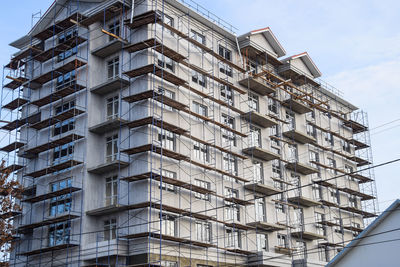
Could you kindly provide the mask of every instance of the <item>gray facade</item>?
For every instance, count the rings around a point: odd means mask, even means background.
[[[259,30],[236,36],[229,27],[178,1],[136,1],[133,10],[130,1],[56,1],[28,35],[10,44],[21,49],[6,67],[10,83],[3,86],[2,111],[11,122],[0,128],[9,135],[10,144],[2,149],[15,176],[25,187],[21,213],[12,218],[16,229],[16,242],[10,260],[12,266],[202,266],[323,266],[364,227],[364,220],[374,216],[376,193],[372,170],[356,171],[372,164],[366,115],[318,79],[321,74],[307,53],[289,57],[269,28]]]

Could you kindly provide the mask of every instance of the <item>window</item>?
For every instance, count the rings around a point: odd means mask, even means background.
[[[250,133],[248,136],[248,146],[251,147],[261,147],[261,129],[252,125],[250,127]]]
[[[178,263],[175,261],[169,261],[163,260],[159,263],[161,263],[160,266],[167,267],[178,267]]]
[[[225,101],[226,101],[226,103],[232,106],[234,105],[234,94],[232,88],[226,85],[220,84],[220,91],[221,99]]]
[[[55,124],[53,132],[53,136],[54,136],[65,133],[74,129],[75,129],[75,118],[71,119]]]
[[[223,152],[222,154],[223,158],[223,170],[230,173],[230,174],[237,175],[238,173],[237,158],[234,156],[232,154]]]
[[[195,185],[200,187],[203,188],[210,190],[211,186],[211,183],[209,182],[197,179],[195,179]],[[196,198],[201,199],[208,201],[210,201],[210,194],[204,193],[195,192],[195,194],[194,194]]]
[[[55,115],[57,115],[67,111],[74,108],[75,106],[75,100],[74,100],[67,102],[61,105],[55,107]]]
[[[283,234],[277,234],[278,246],[283,248],[287,248],[288,247],[288,243],[287,236]]]
[[[51,198],[50,203],[50,216],[54,216],[58,214],[62,214],[62,213],[71,211],[72,197],[73,196],[69,193],[67,194]],[[72,180],[73,179],[70,178],[59,181],[50,184],[50,190],[51,192],[55,192],[72,186]]]
[[[173,60],[166,56],[162,54],[157,52],[157,61],[158,66],[163,68],[168,69],[173,72],[174,72],[174,64]]]
[[[351,153],[351,148],[350,143],[344,140],[341,140],[343,150],[346,152]]]
[[[117,36],[120,36],[120,22],[121,21],[117,20],[112,23],[108,25],[108,31],[113,34]],[[112,41],[116,39],[113,36],[109,35],[109,41]]]
[[[326,142],[327,142],[332,146],[334,146],[334,137],[332,133],[328,132],[324,132],[324,138]]]
[[[114,177],[110,177],[106,178],[106,191],[105,203],[106,208],[108,206],[115,205],[117,204],[118,192],[118,181],[117,176],[112,176]]]
[[[192,81],[197,84],[198,84],[203,87],[207,87],[206,84],[206,79],[205,75],[199,73],[193,70],[192,71]]]
[[[106,138],[106,162],[111,162],[117,160],[118,154],[118,134],[116,134]]]
[[[77,28],[73,28],[73,29],[68,30],[62,33],[58,36],[58,43],[61,44],[77,36],[78,35],[78,31]]]
[[[276,160],[272,160],[272,174],[274,178],[281,178],[281,163],[279,159],[274,159]]]
[[[315,218],[317,234],[321,235],[325,235],[325,227],[322,223],[324,222],[324,214],[316,212],[315,213]]]
[[[289,152],[288,156],[288,160],[291,162],[297,162],[298,158],[297,145],[295,144],[289,144],[288,147]]]
[[[264,182],[263,166],[262,162],[257,161],[253,161],[253,180],[254,182],[263,184]]]
[[[294,112],[287,110],[286,111],[286,121],[288,124],[288,130],[294,130],[296,125],[295,122],[295,116]]]
[[[161,234],[164,235],[172,236],[176,236],[176,217],[168,214],[162,214],[162,216],[160,212],[161,226]]]
[[[344,169],[345,173],[349,173],[349,174],[353,173],[354,170],[352,166],[345,164]],[[351,181],[355,181],[355,178],[353,176],[349,175],[348,174],[348,179]]]
[[[175,92],[172,91],[164,88],[163,87],[159,87],[158,90],[158,92],[166,97],[170,98],[171,99],[175,100]],[[165,110],[172,111],[173,111],[173,108],[164,103],[163,104],[159,103],[156,103],[161,105],[159,106],[163,106]]]
[[[106,112],[107,112],[106,116],[107,120],[111,120],[119,117],[119,96],[117,95],[118,96],[111,97],[106,100]]]
[[[224,144],[225,145],[229,145],[236,146],[236,139],[235,134],[230,131],[226,129],[221,129],[222,133],[222,140]],[[228,115],[224,114],[222,114],[222,123],[228,127],[232,129],[235,129],[235,119],[232,117]]]
[[[297,196],[301,196],[301,182],[300,175],[297,174],[292,172],[291,175],[291,182],[293,186],[293,191],[296,197]]]
[[[335,225],[334,227],[334,231],[338,233],[342,233],[341,224],[342,226],[342,219],[340,218],[334,218]]]
[[[71,158],[72,158],[74,151],[74,142],[72,142],[67,144],[54,148],[53,155],[53,164],[57,164],[65,161]]]
[[[328,165],[330,168],[328,170],[330,173],[335,174],[337,173],[336,168],[336,160],[335,160],[331,158],[327,158],[328,164]]]
[[[278,104],[277,100],[274,99],[270,97],[269,99],[268,97],[268,109],[271,113],[278,114]]]
[[[298,241],[297,239],[296,243],[296,247],[297,251],[296,249],[297,254],[296,256],[301,258],[304,259],[307,257],[307,253],[306,242],[302,241]]]
[[[316,200],[321,200],[322,198],[322,191],[321,191],[322,189],[320,185],[316,184],[315,183],[312,187],[314,198]]]
[[[357,201],[357,197],[352,195],[350,196],[349,197],[349,201],[348,199],[349,203],[349,206],[357,209],[358,207]]]
[[[197,221],[196,224],[196,233],[197,241],[204,242],[211,242],[211,223],[203,221]]]
[[[76,54],[77,54],[78,50],[78,47],[76,46],[74,47],[69,49],[59,54],[57,57],[58,62],[62,61]]]
[[[336,204],[339,204],[339,198],[338,191],[332,188],[328,188],[328,189],[330,196],[331,201]]]
[[[176,192],[176,187],[173,185],[168,183],[162,182],[164,183],[160,183],[160,187],[163,191],[164,190],[172,192]],[[161,172],[163,177],[169,178],[176,179],[176,172],[174,172],[167,170],[162,170]]]
[[[111,240],[116,239],[116,230],[117,228],[116,219],[114,218],[110,219],[109,219],[105,221],[104,222],[104,240],[107,241]]]
[[[64,223],[60,223],[54,224],[49,227],[48,238],[48,246],[50,247],[64,244],[68,244],[70,240],[70,235],[71,229],[70,222],[62,222]]]
[[[268,251],[268,236],[265,234],[257,234],[256,237],[257,247],[257,251]]]
[[[209,146],[205,144],[198,142],[195,141],[193,145],[193,148],[194,158],[198,159],[201,162],[205,163],[209,163],[210,161],[210,155]]]
[[[271,127],[270,128],[270,136],[280,137],[280,131],[279,125],[275,125]],[[274,138],[272,138],[270,139],[271,143],[271,147],[274,147],[278,149],[280,148],[280,141]],[[280,153],[281,152],[277,153],[280,154]]]
[[[194,101],[193,102],[193,111],[198,114],[202,116],[207,117],[208,115],[208,110],[207,106]]]
[[[321,261],[325,261],[327,262],[329,261],[328,257],[327,248],[325,245],[321,245],[318,249],[319,260]]]
[[[241,248],[241,233],[239,230],[235,229],[228,228],[226,229],[227,241],[227,247],[230,247]]]
[[[315,126],[309,123],[308,122],[306,127],[307,129],[307,134],[315,138],[317,137],[317,134]]]
[[[259,96],[253,93],[249,92],[248,95],[248,104],[250,109],[254,111],[259,112]]]
[[[75,84],[76,80],[76,73],[74,69],[73,71],[69,72],[58,77],[57,76],[56,90],[59,90],[65,87],[66,85]]]
[[[163,14],[163,21],[164,25],[168,25],[172,27],[174,27],[174,20],[173,18],[169,16],[164,13]],[[173,35],[173,32],[169,30],[165,30],[165,31],[171,33],[169,34]]]
[[[240,220],[240,209],[238,205],[229,201],[225,201],[225,220],[241,221]],[[239,194],[238,190],[229,187],[225,187],[225,197],[228,198],[239,198]]]
[[[313,167],[319,169],[320,166],[316,163],[319,163],[319,156],[318,152],[312,151],[310,149],[309,154],[311,165]]]
[[[194,30],[191,30],[191,35],[190,37],[194,40],[200,43],[201,44],[206,45],[206,41],[205,36],[201,34]]]
[[[158,138],[158,140],[161,144],[163,148],[175,151],[176,145],[176,140],[175,135],[174,133],[167,130],[163,130],[159,129]]]
[[[113,59],[108,61],[107,63],[108,75],[108,79],[111,80],[116,78],[119,77],[119,57],[117,57]]]
[[[219,46],[219,55],[230,61],[232,61],[232,54],[231,50],[227,49],[227,48],[220,45]],[[219,66],[220,72],[225,74],[230,77],[233,77],[232,69],[228,64],[221,62],[220,61]]]
[[[361,227],[360,223],[351,222],[353,223],[351,224],[354,229],[360,229]],[[354,230],[352,232],[353,237],[357,237],[359,233],[358,231]]]
[[[256,221],[266,221],[266,209],[265,202],[263,198],[256,198],[255,201],[255,215]]]

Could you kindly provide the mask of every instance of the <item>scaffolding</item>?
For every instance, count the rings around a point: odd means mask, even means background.
[[[276,56],[248,36],[236,36],[232,26],[192,1],[150,0],[112,0],[87,6],[78,0],[72,0],[63,5],[56,1],[30,33],[30,43],[4,67],[1,100],[1,120],[6,122],[0,129],[6,132],[7,145],[0,149],[7,167],[24,186],[23,212],[4,215],[15,224],[15,246],[11,256],[10,266],[251,266],[283,263],[325,262],[332,258],[374,217],[378,210],[372,159],[367,115],[342,99],[340,92],[291,63]]]

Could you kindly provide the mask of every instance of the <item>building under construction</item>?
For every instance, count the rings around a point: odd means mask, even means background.
[[[367,115],[344,99],[339,91],[318,79],[322,74],[306,52],[289,57],[269,27],[237,35],[233,26],[190,0],[56,0],[27,34],[10,45],[19,49],[4,68],[1,103],[2,158],[8,163],[6,168],[23,186],[22,210],[0,214],[1,220],[12,221],[15,227],[12,252],[8,258],[10,266],[199,266],[323,266],[363,229],[377,211],[375,187]]]

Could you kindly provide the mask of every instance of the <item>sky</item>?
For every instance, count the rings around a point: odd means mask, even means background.
[[[270,27],[286,51],[288,56],[307,51],[323,74],[322,79],[340,90],[344,93],[344,98],[368,113],[374,163],[377,164],[400,158],[400,111],[397,107],[400,103],[400,32],[398,28],[400,21],[400,1],[394,0],[283,0],[279,1],[261,0],[197,0],[196,2],[236,27],[239,35],[258,28]],[[20,0],[16,1],[4,1],[0,18],[0,50],[0,64],[4,65],[8,63],[11,54],[17,50],[8,46],[9,43],[25,34],[31,26],[32,14],[40,11],[44,12],[52,4],[52,0]],[[381,211],[397,198],[400,198],[400,180],[397,176],[397,172],[400,168],[400,162],[375,169],[379,206]]]

